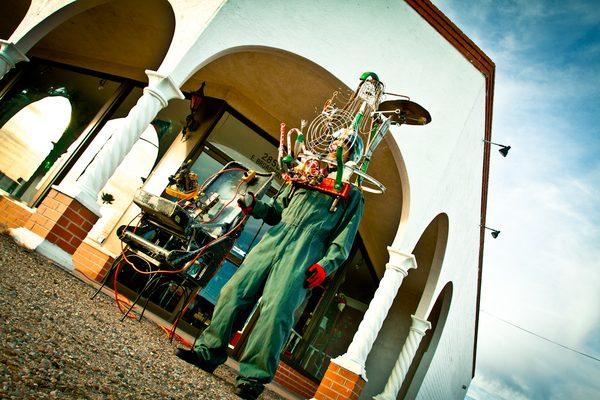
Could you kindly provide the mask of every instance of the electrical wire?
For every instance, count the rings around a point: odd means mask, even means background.
[[[166,270],[144,271],[140,270],[131,262],[127,258],[127,257],[123,251],[123,259],[137,272],[143,275],[149,275],[161,273],[164,274],[177,274],[185,271],[190,268],[205,251],[212,246],[232,234],[247,221],[248,217],[246,214],[234,227],[220,237],[214,239],[204,246],[197,250],[197,255],[180,269],[176,270]],[[218,171],[207,178],[198,191],[201,192],[210,179],[218,175],[226,172],[241,171],[245,172],[245,170],[240,168],[231,168]],[[236,190],[234,195],[208,223],[212,221],[221,214],[224,209],[236,198],[243,181],[243,180],[236,186]],[[123,250],[123,242],[121,242],[122,250]]]
[[[165,274],[177,274],[185,271],[189,269],[206,250],[215,244],[223,240],[227,237],[233,233],[241,226],[245,223],[249,216],[244,216],[235,226],[223,235],[219,237],[214,239],[196,251],[199,253],[190,261],[186,263],[183,267],[177,270],[163,270],[161,269],[153,271],[143,271],[137,268],[133,263],[128,260],[126,255],[123,253],[123,257],[128,264],[137,272],[143,275],[151,275],[160,273]]]
[[[240,188],[243,183],[245,183],[242,179],[239,184],[236,187],[235,192],[232,198],[228,200],[214,216],[207,221],[203,221],[202,223],[206,224],[214,222],[223,212],[236,198],[239,192]]]
[[[496,319],[509,325],[532,335],[536,337],[546,341],[554,344],[565,349],[576,353],[589,358],[596,361],[600,361],[600,359],[589,354],[580,351],[562,344],[533,332],[518,325],[493,314],[485,310],[481,309],[481,313],[482,312]]]
[[[205,253],[207,249],[220,242],[234,233],[245,224],[249,217],[248,215],[244,215],[233,228],[224,234],[212,240],[198,250],[194,258],[185,264],[182,268],[175,270],[162,270],[160,269],[152,271],[152,266],[148,261],[134,254],[132,256],[144,261],[148,267],[147,271],[140,270],[128,257],[126,253],[130,246],[124,246],[124,242],[121,239],[121,252],[122,258],[116,268],[113,280],[113,288],[115,296],[115,301],[118,308],[124,315],[126,313],[122,304],[131,305],[128,299],[124,300],[120,299],[117,285],[119,273],[121,269],[123,260],[134,269],[133,270],[142,275],[171,274],[178,274],[186,271]],[[224,210],[230,205],[237,196],[244,181],[242,179],[236,187],[234,195],[223,206],[207,223],[212,222],[221,215]],[[240,171],[245,172],[243,168],[229,168],[212,174],[208,177],[199,188],[199,192],[203,191],[208,183],[216,176],[228,172]],[[129,222],[128,227],[132,224],[134,220],[143,214],[139,213]],[[139,226],[142,219],[140,219],[132,232],[135,233]],[[179,320],[183,316],[183,312],[174,323],[172,331]],[[195,295],[187,302],[186,309],[195,297]],[[135,317],[128,314],[128,317],[135,318]],[[278,196],[281,191],[281,187],[277,194]],[[220,261],[223,262],[224,258]]]
[[[226,172],[231,172],[238,171],[245,172],[247,171],[241,168],[227,168],[229,169],[220,170],[208,176],[202,184],[198,189],[198,193],[202,193],[202,192],[206,187],[210,180],[214,178],[216,176],[222,174]],[[185,199],[181,199],[176,203],[180,206],[183,202],[188,201]]]
[[[130,305],[129,299],[122,300],[118,297],[120,297],[117,284],[118,282],[118,276],[122,266],[123,260],[130,262],[125,259],[125,253],[129,246],[123,247],[123,241],[121,241],[121,253],[124,257],[118,262],[120,263],[116,266],[113,278],[113,290],[117,307],[122,314],[126,312],[123,307],[122,304]],[[135,219],[141,216],[141,212],[134,217],[132,219],[127,225],[131,225]],[[135,233],[139,226],[140,220],[134,228],[133,232]],[[128,317],[132,319],[136,317],[128,314]]]

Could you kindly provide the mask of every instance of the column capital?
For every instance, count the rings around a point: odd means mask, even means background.
[[[420,318],[414,315],[411,315],[412,323],[410,329],[410,330],[415,332],[422,336],[424,336],[427,330],[429,330],[432,326],[430,322],[426,320]]]
[[[144,92],[153,96],[160,102],[163,108],[168,105],[169,100],[177,98],[180,99],[184,99],[185,97],[179,88],[175,83],[170,76],[161,74],[155,71],[147,70],[145,72],[149,80],[148,86],[144,88]]]
[[[28,57],[18,49],[14,43],[6,41],[7,40],[0,39],[0,59],[4,61],[11,69],[15,67],[16,63],[23,61],[29,61]]]
[[[386,265],[386,269],[390,269],[400,273],[404,275],[405,278],[408,275],[408,271],[411,269],[417,268],[417,264],[415,256],[412,254],[401,251],[392,247],[388,246],[387,248],[390,256],[388,263]]]

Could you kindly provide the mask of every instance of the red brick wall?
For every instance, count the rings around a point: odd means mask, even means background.
[[[96,222],[98,217],[82,205],[77,201],[53,189],[52,189],[34,214],[29,219],[24,226],[28,229],[52,243],[58,246],[69,254],[74,254],[76,250]]]
[[[317,389],[319,383],[308,378],[298,372],[288,365],[281,361],[275,375],[274,380],[276,382],[293,392],[298,394],[304,398],[312,398]]]
[[[81,272],[91,279],[101,281],[109,269],[113,261],[113,257],[107,254],[90,244],[84,241],[82,242],[73,255],[73,262],[75,269]]]
[[[29,209],[15,201],[4,195],[0,195],[0,224],[6,225],[6,228],[16,228],[23,227],[33,213],[33,210]]]
[[[365,381],[358,375],[339,366],[333,362],[330,362],[328,369],[315,394],[314,398],[318,400],[357,400],[365,385]]]

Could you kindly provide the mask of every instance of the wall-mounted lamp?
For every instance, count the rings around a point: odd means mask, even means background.
[[[491,231],[491,235],[493,238],[497,238],[499,236],[500,232],[499,230],[493,229],[486,226],[482,226],[485,227],[483,228]]]
[[[485,139],[482,140],[486,143],[489,143],[493,145],[496,145],[501,147],[499,150],[500,154],[504,157],[506,157],[508,153],[511,148],[511,146],[501,144],[492,142]]]

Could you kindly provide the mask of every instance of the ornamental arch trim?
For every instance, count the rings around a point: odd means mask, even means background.
[[[61,63],[72,64],[72,60],[78,60],[74,66],[146,82],[145,69],[155,70],[159,68],[171,47],[175,29],[176,17],[171,3],[167,0],[77,0],[58,7],[34,2],[28,13],[10,39],[20,51],[29,55]],[[148,46],[140,46],[139,42],[152,43]]]

